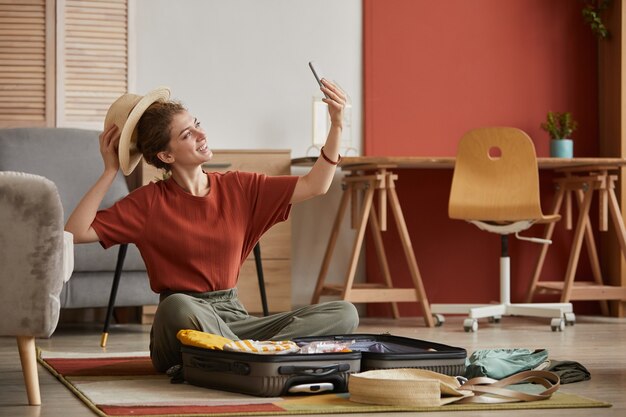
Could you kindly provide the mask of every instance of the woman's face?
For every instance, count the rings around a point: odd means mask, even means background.
[[[175,115],[171,123],[169,149],[165,152],[169,158],[173,158],[173,160],[167,162],[173,165],[185,166],[190,165],[194,166],[201,165],[211,159],[213,155],[208,146],[205,132],[200,126],[200,122],[185,110]]]

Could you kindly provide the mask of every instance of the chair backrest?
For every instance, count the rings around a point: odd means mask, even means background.
[[[66,221],[80,200],[102,174],[103,164],[99,149],[99,131],[73,128],[14,128],[10,129],[0,129],[0,171],[18,171],[43,176],[55,184],[60,195]],[[113,271],[116,264],[117,251],[106,251],[97,243],[76,245],[74,248],[75,254],[75,271]],[[108,207],[128,194],[129,190],[123,175],[119,172],[101,203],[100,208]],[[144,264],[135,247],[131,245],[124,264],[124,270],[145,270]]]
[[[98,131],[70,128],[16,128],[12,129],[0,129],[0,171],[15,171],[31,173],[42,176],[54,182],[58,189],[64,209],[66,219],[72,212],[82,197],[95,182],[102,173],[103,163],[99,150]],[[101,204],[101,208],[108,207],[121,198],[128,194],[128,187],[122,174],[118,173],[116,178]]]
[[[534,145],[529,136],[519,129],[508,127],[488,127],[470,130],[459,141],[449,202],[449,217],[454,219],[505,222],[536,219],[543,219],[540,202],[538,170]]]

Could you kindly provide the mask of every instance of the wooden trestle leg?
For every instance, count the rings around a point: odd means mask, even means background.
[[[356,303],[374,303],[387,302],[391,303],[394,318],[399,318],[398,302],[420,302],[425,322],[428,327],[434,327],[434,322],[412,246],[411,242],[394,184],[398,176],[383,169],[373,174],[353,173],[344,178],[344,191],[326,250],[311,303],[319,303],[321,295],[335,295],[344,300]],[[384,248],[381,232],[386,230],[386,213],[387,195],[393,213],[413,284],[413,288],[394,288],[389,267]],[[325,284],[328,271],[342,222],[350,200],[352,217],[351,224],[356,231],[351,254],[348,261],[348,268],[342,285]],[[384,279],[384,284],[355,284],[354,280],[359,256],[361,251],[367,226],[371,228],[376,252]],[[374,194],[377,190],[379,194],[379,213],[373,205]],[[358,202],[358,191],[362,191],[362,200]]]

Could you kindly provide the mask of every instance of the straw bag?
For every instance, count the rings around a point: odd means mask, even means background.
[[[499,403],[542,400],[550,398],[553,392],[558,390],[560,383],[558,375],[547,371],[525,371],[499,381],[485,377],[474,378],[462,384],[454,377],[430,371],[412,368],[408,369],[395,369],[375,370],[351,375],[349,381],[350,400],[355,402],[373,404],[427,407],[439,406],[451,403]],[[519,383],[533,383],[542,385],[545,389],[542,393],[532,394],[518,391],[505,387]]]

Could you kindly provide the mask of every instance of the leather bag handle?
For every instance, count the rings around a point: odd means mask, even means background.
[[[454,403],[486,403],[490,404],[497,403],[526,402],[549,399],[553,393],[559,389],[560,385],[560,378],[555,372],[533,370],[521,372],[500,380],[496,380],[486,377],[479,377],[470,379],[459,388],[459,390],[473,391],[474,395],[462,399]],[[505,387],[520,383],[533,383],[542,385],[546,390],[537,394],[526,393],[510,389]]]

